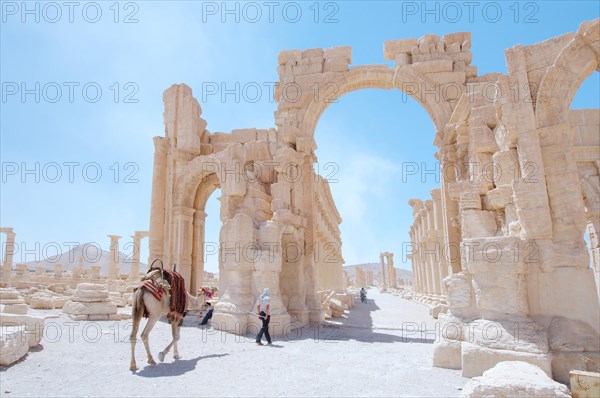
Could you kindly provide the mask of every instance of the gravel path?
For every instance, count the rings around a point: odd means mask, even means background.
[[[242,337],[210,329],[199,329],[196,316],[188,316],[181,333],[180,352],[183,358],[175,362],[170,353],[163,363],[147,367],[143,344],[137,344],[137,359],[140,369],[136,374],[129,371],[129,334],[132,321],[108,322],[75,322],[63,316],[48,320],[42,347],[33,351],[22,361],[8,368],[0,368],[0,397],[36,396],[76,396],[81,397],[124,396],[304,396],[456,397],[467,380],[458,371],[431,367],[435,321],[428,316],[427,307],[392,295],[379,293],[372,289],[367,304],[358,303],[345,319],[319,327],[307,327],[283,336],[275,336],[273,346],[256,346],[252,336]],[[165,322],[159,322],[149,337],[154,359],[170,340],[170,328]]]

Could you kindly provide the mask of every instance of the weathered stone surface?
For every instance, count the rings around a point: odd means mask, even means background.
[[[117,313],[117,304],[110,299],[110,293],[106,285],[98,284],[81,283],[77,285],[74,296],[70,300],[66,302],[62,308],[64,313],[68,314],[71,318],[77,320],[88,319],[93,315],[96,320],[108,320],[108,315]],[[115,292],[113,293],[120,297],[120,293]]]
[[[565,384],[569,383],[570,375],[571,371],[576,370],[594,372],[600,375],[600,352],[576,352],[552,351],[552,374],[554,379],[559,382]]]
[[[21,326],[22,327],[0,327],[0,365],[7,366],[17,361],[26,355],[29,351],[29,347],[27,340],[25,328]]]
[[[461,369],[462,366],[461,361],[461,341],[446,340],[448,339],[442,339],[434,343],[433,362],[433,366],[450,369]]]
[[[465,377],[472,377],[481,376],[486,370],[490,369],[499,363],[505,361],[520,361],[535,365],[543,370],[548,376],[552,376],[551,367],[552,354],[536,354],[506,350],[491,349],[466,342],[462,342],[461,350],[462,360],[462,375]]]
[[[409,39],[384,41],[384,60],[394,60],[396,55],[399,53],[409,53],[414,46],[418,43],[416,38]]]
[[[468,277],[462,273],[454,274],[444,279],[443,281],[450,309],[451,308],[462,308],[471,306],[473,304],[471,292],[471,283]]]
[[[557,351],[580,352],[587,351],[596,352],[600,351],[600,334],[593,329],[588,323],[579,320],[569,319],[565,317],[555,317],[551,322],[548,331],[549,344],[551,349]]]
[[[484,372],[482,376],[473,378],[463,388],[461,396],[465,398],[482,398],[486,397],[509,398],[550,397],[554,397],[567,398],[572,396],[565,385],[555,382],[540,368],[532,364],[520,361],[505,361],[499,363],[492,368]]]
[[[480,346],[495,349],[540,354],[548,353],[548,339],[546,333],[539,324],[529,320],[513,321],[494,321],[479,319],[468,323],[466,327],[465,334],[470,342]]]
[[[63,312],[67,314],[74,315],[105,315],[117,313],[117,305],[111,302],[88,302],[90,303],[69,301],[63,306]]]
[[[439,314],[447,311],[448,306],[441,304],[437,304],[439,305],[432,306],[430,310],[430,314],[434,319],[438,319]]]
[[[462,212],[462,219],[461,224],[463,225],[462,234],[463,239],[466,239],[478,237],[491,237],[495,236],[498,229],[494,212],[481,210],[466,210]]]
[[[29,306],[24,303],[20,303],[22,304],[5,304],[0,306],[1,310],[0,312],[6,313],[19,314],[27,314]]]
[[[20,298],[20,294],[18,290],[11,288],[0,288],[0,300],[9,299],[18,299]]]

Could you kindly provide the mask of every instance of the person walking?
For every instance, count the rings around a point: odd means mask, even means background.
[[[209,302],[207,302],[205,306],[206,314],[200,324],[202,327],[202,325],[206,325],[211,318],[212,318],[213,312],[214,310]]]
[[[262,327],[256,337],[256,343],[259,345],[264,345],[261,341],[264,333],[268,344],[273,344],[268,330],[270,319],[270,294],[269,288],[265,288],[262,294],[258,297],[256,305],[257,311],[259,317],[262,321]]]

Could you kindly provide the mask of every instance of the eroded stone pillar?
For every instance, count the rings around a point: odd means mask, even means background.
[[[245,214],[237,214],[231,219],[225,221],[222,226],[220,234],[219,267],[219,282],[220,300],[215,306],[215,312],[212,321],[216,328],[241,334],[241,328],[251,322],[256,324],[256,320],[248,312],[255,313],[254,304],[256,300],[255,293],[252,288],[252,271],[254,267],[248,256],[242,255],[242,247],[250,247],[253,243],[253,221],[251,217]]]
[[[109,279],[118,279],[118,272],[119,252],[119,240],[122,236],[112,235],[108,235],[111,241],[110,245],[109,262],[109,268],[108,273]]]
[[[207,214],[201,210],[196,210],[193,217],[192,267],[190,286],[196,286],[194,293],[203,286],[204,264],[204,252],[205,230],[205,223]]]
[[[173,247],[174,265],[176,265],[177,272],[181,274],[186,282],[186,290],[196,292],[196,286],[191,286],[192,264],[193,219],[195,209],[183,206],[179,206],[173,208]]]
[[[433,200],[433,207],[436,247],[437,254],[440,262],[439,266],[440,274],[440,290],[441,294],[445,294],[442,281],[448,276],[449,267],[447,259],[447,252],[444,247],[446,244],[444,237],[443,222],[442,212],[441,193],[440,189],[434,189],[430,192]]]
[[[0,286],[10,287],[14,253],[15,238],[16,234],[13,232],[13,228],[0,228],[0,233],[5,233],[7,237],[5,245],[5,249],[3,262],[2,267],[0,270]]]
[[[133,247],[131,268],[129,278],[131,280],[138,280],[140,276],[140,260],[141,240],[150,234],[146,231],[135,231],[134,235],[132,236],[133,240]]]
[[[387,261],[388,267],[388,278],[389,282],[388,283],[390,287],[397,288],[396,272],[394,267],[393,254],[393,253],[386,252]]]
[[[425,208],[423,207],[419,212],[419,219],[420,245],[420,255],[423,266],[425,270],[427,285],[427,294],[431,295],[434,293],[433,284],[433,268],[430,259],[426,252],[426,246],[427,242],[426,240],[427,230]]]
[[[165,224],[167,180],[167,173],[168,169],[167,164],[168,139],[163,137],[153,137],[155,149],[154,156],[151,204],[149,243],[149,265],[155,259],[163,259],[164,254],[165,236],[165,229],[168,227]]]
[[[386,278],[385,265],[383,253],[380,253],[381,274],[381,286],[383,291],[387,290],[387,283]]]
[[[439,295],[441,291],[440,265],[439,256],[438,243],[435,237],[436,234],[433,205],[433,200],[428,200],[424,202],[425,206],[425,213],[427,229],[425,248],[425,252],[432,271],[432,288],[434,294]]]

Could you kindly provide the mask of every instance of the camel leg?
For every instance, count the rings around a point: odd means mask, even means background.
[[[175,341],[176,335],[176,327],[174,321],[172,324],[171,322],[172,336],[172,340],[169,344],[163,351],[158,354],[160,362],[164,362],[164,359],[174,344],[176,344],[176,339]]]
[[[150,332],[161,315],[151,315],[149,318],[147,323],[141,335],[141,338],[144,344],[147,353],[148,361],[149,365],[157,365],[153,358],[150,350],[148,338]]]
[[[173,333],[174,333],[173,337],[174,347],[174,359],[180,359],[181,357],[178,350],[178,346],[177,344],[180,338],[180,333],[181,327],[178,321],[177,326],[174,326]]]
[[[131,352],[130,370],[132,371],[136,371],[138,369],[136,364],[135,355],[135,349],[137,337],[139,326],[141,319],[140,317],[135,316],[133,319],[132,332],[130,336]]]

